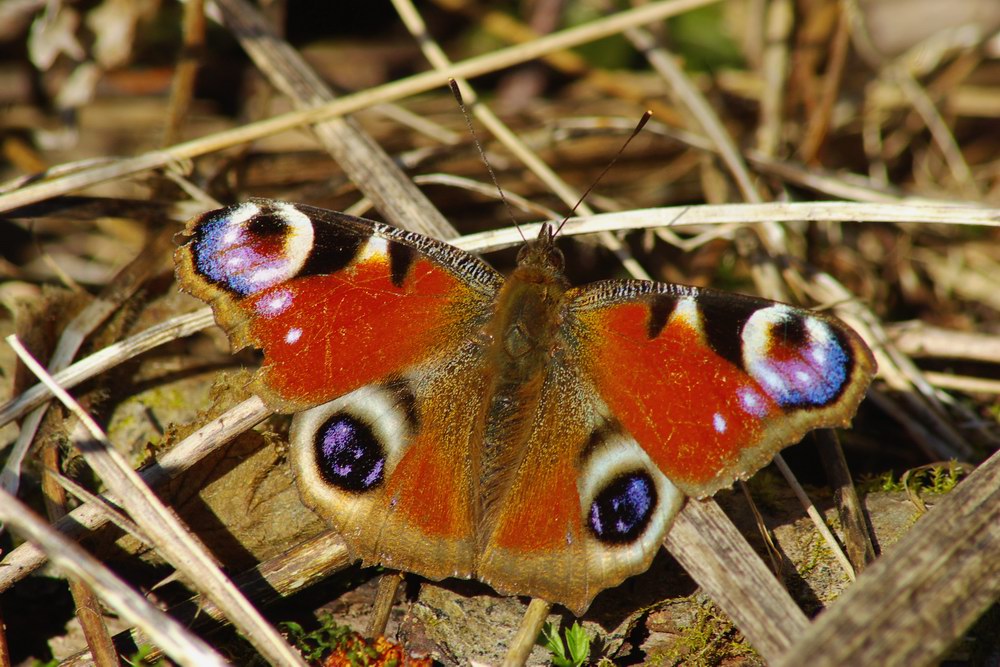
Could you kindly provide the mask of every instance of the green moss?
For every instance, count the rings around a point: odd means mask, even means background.
[[[863,483],[864,489],[869,492],[873,491],[892,492],[910,492],[920,494],[942,494],[949,493],[961,480],[968,472],[968,468],[953,461],[949,461],[947,465],[934,465],[924,466],[906,471],[898,479],[892,471],[888,471],[874,479]]]
[[[650,665],[683,665],[693,667],[706,667],[718,665],[735,658],[751,658],[757,656],[754,650],[726,616],[711,604],[700,605],[692,624],[682,630],[678,639],[671,648],[660,651],[651,652],[645,664]]]
[[[809,531],[810,541],[807,547],[804,551],[806,555],[804,561],[798,564],[797,569],[804,579],[821,567],[833,561],[834,555],[818,531]]]
[[[311,662],[320,660],[327,654],[348,644],[354,639],[356,634],[349,627],[338,624],[331,613],[325,612],[320,614],[318,619],[319,625],[316,629],[307,632],[300,624],[293,622],[282,622],[278,625],[286,634],[291,644],[300,651],[305,659]],[[362,651],[363,655],[358,656],[359,660],[372,657],[374,652]]]

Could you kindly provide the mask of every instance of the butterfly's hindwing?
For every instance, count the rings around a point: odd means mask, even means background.
[[[432,579],[474,576],[476,555],[476,490],[478,482],[478,460],[475,453],[481,434],[481,404],[487,382],[479,351],[469,343],[447,362],[413,369],[408,376],[370,385],[295,416],[290,437],[292,462],[304,501],[326,519],[342,534],[351,554],[369,564],[380,564],[420,574]]]
[[[585,610],[596,593],[648,568],[657,548],[682,504],[683,497],[636,441],[619,427],[593,388],[581,374],[571,349],[555,355],[538,390],[538,400],[530,417],[532,427],[524,442],[507,443],[524,453],[509,472],[505,493],[492,514],[484,516],[482,524],[488,528],[476,576],[503,592],[532,591],[534,595],[563,604],[578,614]]]

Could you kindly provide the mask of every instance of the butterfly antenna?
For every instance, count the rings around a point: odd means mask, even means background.
[[[455,79],[449,79],[449,87],[464,116],[469,131],[473,139],[475,145],[499,194],[501,200],[506,209],[511,221],[521,236],[523,241],[528,242],[515,218],[510,205],[483,148],[479,140],[469,112],[465,104],[459,87]]]
[[[630,135],[622,145],[616,154],[592,183],[583,193],[567,215],[559,224],[554,231],[553,236],[557,236],[566,223],[575,213],[578,208],[597,185],[616,163],[632,140],[640,133],[652,115],[652,111],[646,110],[643,115]]]

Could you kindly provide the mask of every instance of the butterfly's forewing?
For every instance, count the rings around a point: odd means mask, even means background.
[[[749,476],[768,463],[779,449],[800,439],[811,429],[846,424],[854,414],[876,370],[873,356],[858,335],[836,318],[753,297],[681,286],[637,281],[608,281],[585,286],[570,294],[569,340],[576,341],[584,371],[613,413],[674,484],[689,496],[702,497]]]
[[[459,342],[474,336],[488,315],[502,278],[484,262],[447,244],[381,224],[321,209],[266,200],[257,200],[201,215],[188,224],[191,241],[177,250],[176,259],[182,288],[209,303],[236,348],[252,345],[264,351],[265,361],[255,387],[271,407],[287,412],[313,406],[451,351]]]

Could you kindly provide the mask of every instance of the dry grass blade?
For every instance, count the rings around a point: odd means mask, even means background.
[[[210,308],[204,308],[197,312],[176,317],[159,325],[154,326],[134,336],[104,348],[53,375],[54,382],[64,388],[69,389],[126,361],[167,342],[190,335],[215,324]],[[52,393],[42,382],[26,390],[0,407],[0,426],[18,418],[50,398]]]
[[[994,454],[931,511],[890,552],[872,564],[826,613],[820,616],[776,665],[789,666],[808,664],[820,667],[851,664],[932,665],[984,610],[1000,598],[1000,559],[995,557],[1000,547],[1000,454]]]
[[[838,515],[843,532],[846,552],[855,573],[863,571],[876,557],[871,529],[848,466],[843,449],[837,441],[835,431],[824,431],[815,432],[814,438],[828,478],[833,489]]]
[[[155,487],[186,470],[213,451],[241,433],[257,424],[272,413],[259,399],[255,397],[240,404],[218,419],[206,425],[173,447],[152,464],[139,473],[144,482],[151,487]],[[23,544],[6,555],[0,563],[0,593],[45,563],[45,553],[30,544]],[[68,536],[77,537],[88,531],[93,531],[104,525],[108,519],[100,506],[88,503],[75,509],[66,517],[55,524],[56,529]],[[107,503],[117,504],[118,500],[114,496],[104,499]]]
[[[517,633],[511,641],[505,659],[502,663],[503,667],[520,667],[526,663],[536,640],[539,636],[552,605],[542,600],[533,599],[529,605]]]
[[[886,329],[896,346],[911,357],[936,357],[971,360],[992,363],[1000,363],[1000,336],[982,333],[963,332],[928,326],[915,322],[897,324]]]
[[[381,636],[385,634],[389,618],[399,587],[403,581],[403,574],[396,572],[382,574],[379,580],[378,589],[372,611],[371,617],[365,631],[366,636],[373,637]]]
[[[383,214],[396,225],[432,236],[450,238],[459,234],[430,203],[380,147],[351,120],[333,118],[314,125],[313,130],[337,162]],[[277,37],[256,9],[242,0],[216,0],[229,26],[247,51],[276,87],[283,92],[300,108],[312,108],[333,98],[331,91],[290,45]]]
[[[698,501],[689,499],[664,541],[664,545],[716,603],[727,612],[765,660],[771,662],[780,658],[796,641],[808,624],[808,619],[724,514],[713,499]]]
[[[90,651],[100,664],[112,664],[118,660],[98,596],[94,590],[78,579],[69,578],[68,584],[76,610],[76,617],[79,621]],[[42,491],[44,495],[47,517],[50,522],[64,517],[68,510],[68,501],[67,488],[73,484],[64,485],[63,481],[68,481],[59,471],[61,455],[60,448],[50,445],[41,447],[40,458],[47,471],[42,478]]]
[[[180,664],[199,665],[227,665],[226,661],[202,640],[192,634],[182,625],[161,611],[84,550],[52,529],[29,509],[7,492],[0,490],[0,518],[6,526],[34,543],[49,556],[56,566],[71,576],[78,578],[98,593],[102,600],[129,621],[139,627],[169,655]]]
[[[248,571],[234,577],[234,582],[245,596],[263,605],[271,603],[294,594],[326,579],[333,573],[348,567],[351,563],[346,550],[338,536],[332,533],[322,533],[271,559]],[[172,616],[189,626],[197,627],[207,621],[227,622],[226,614],[208,599],[196,596],[169,609]],[[143,643],[152,638],[141,635],[142,629],[138,628],[141,636],[135,637],[135,630],[128,630],[114,637],[116,644]],[[92,664],[92,658],[88,652],[82,652],[63,661],[60,667],[81,667]],[[159,655],[159,650],[150,653],[146,660],[155,660]]]
[[[63,370],[68,366],[87,337],[121,306],[138,288],[163,259],[171,234],[162,232],[145,245],[141,253],[116,275],[116,280],[74,318],[62,332],[48,364],[49,371],[55,373]],[[20,483],[21,466],[33,442],[46,410],[45,406],[39,406],[25,419],[15,444],[0,473],[0,486],[15,495]]]
[[[6,339],[36,376],[48,385],[57,399],[72,411],[88,430],[93,440],[81,446],[81,452],[89,464],[120,500],[137,524],[149,535],[159,551],[225,611],[230,619],[262,654],[278,664],[304,664],[301,658],[259,614],[220,571],[212,558],[173,513],[165,507],[111,445],[96,424],[63,389],[54,384],[41,366],[33,359],[13,336]]]
[[[892,204],[876,204],[849,202],[798,202],[788,203],[701,205],[646,209],[600,214],[584,219],[573,218],[563,227],[562,235],[590,234],[601,231],[618,231],[664,227],[685,227],[699,225],[719,225],[739,223],[749,225],[771,222],[822,221],[856,222],[892,222],[902,224],[937,224],[1000,227],[1000,208],[978,208],[958,205]],[[464,236],[451,242],[462,249],[481,251],[492,250],[518,245],[521,236],[514,229],[501,229]],[[538,231],[540,225],[521,225],[524,234],[529,237]]]
[[[736,181],[745,200],[752,203],[760,202],[760,196],[753,185],[744,160],[709,103],[685,75],[672,57],[663,50],[649,33],[644,30],[633,28],[624,33],[648,59],[666,81],[672,93],[683,103],[691,117],[696,119],[707,136],[711,145],[720,155]]]
[[[809,497],[790,469],[782,456],[779,454],[774,457],[774,462],[783,475],[797,497],[824,541],[847,576],[853,581],[857,576],[853,565],[844,552],[836,538],[821,516],[815,504]]]
[[[290,112],[201,139],[186,142],[105,166],[93,168],[38,184],[30,185],[0,196],[0,211],[10,210],[97,184],[153,169],[161,168],[175,162],[260,139],[279,132],[349,114],[377,104],[393,101],[443,86],[451,79],[477,76],[536,59],[547,54],[615,34],[628,27],[660,20],[719,0],[669,0],[653,3],[599,20],[594,23],[547,36],[525,45],[520,45],[468,60],[442,72],[428,72],[301,111]]]
[[[465,79],[458,79],[457,84],[466,91],[465,96],[474,116],[519,160],[553,192],[570,211],[578,211],[584,215],[593,213],[588,204],[582,200],[579,193],[572,188],[510,129],[493,112],[487,105],[480,103],[470,84]],[[441,49],[428,34],[426,26],[410,1],[406,0],[394,0],[394,5],[409,30],[417,40],[425,56],[437,71],[446,71],[453,65]],[[638,279],[649,279],[649,275],[633,258],[622,243],[610,233],[602,233],[601,242],[615,253],[631,276]]]

